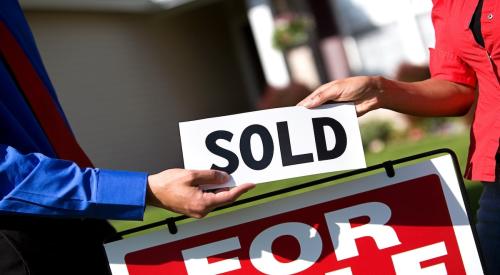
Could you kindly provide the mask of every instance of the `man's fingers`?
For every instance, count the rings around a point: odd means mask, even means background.
[[[208,204],[212,209],[229,203],[233,202],[240,196],[244,193],[255,187],[255,184],[247,183],[240,185],[233,188],[227,191],[219,192],[214,194],[208,198]]]
[[[209,212],[218,207],[233,202],[241,195],[254,187],[256,185],[247,183],[236,187],[226,191],[219,190],[218,192],[204,192],[200,191],[203,195],[193,206],[186,214],[191,217],[196,218],[201,218],[206,216]]]
[[[231,189],[228,187],[224,187],[226,188],[221,188],[213,190],[210,191],[215,194],[222,192],[228,191]]]
[[[192,177],[191,185],[195,186],[204,185],[217,184],[221,184],[226,182],[229,180],[229,176],[226,172],[215,170],[190,170],[189,172]]]

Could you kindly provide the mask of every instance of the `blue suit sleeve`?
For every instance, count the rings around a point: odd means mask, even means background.
[[[93,168],[82,169],[73,162],[51,158],[39,153],[22,154],[12,147],[0,144],[0,212],[8,213],[27,214],[60,217],[80,217],[109,219],[142,220],[144,211],[147,177],[146,173],[138,172],[116,171]]]

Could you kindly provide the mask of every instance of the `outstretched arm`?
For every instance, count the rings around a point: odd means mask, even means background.
[[[410,83],[391,80],[377,76],[359,76],[333,81],[321,86],[298,104],[309,108],[314,108],[328,101],[336,101],[340,102],[351,101],[355,102],[358,117],[372,110],[380,108],[385,108],[408,114],[422,116],[454,116],[466,114],[474,100],[474,89],[468,86],[445,80],[432,78],[423,81]]]
[[[110,170],[95,168],[81,168],[73,162],[59,159],[51,158],[39,153],[23,154],[11,146],[0,144],[0,213],[20,214],[66,218],[74,218],[79,217],[109,219],[138,220],[142,219],[146,203],[197,218],[205,216],[208,212],[221,205],[233,202],[243,193],[255,186],[251,184],[244,184],[229,190],[223,190],[216,193],[205,192],[198,186],[210,184],[221,184],[228,180],[227,173],[211,170],[196,170],[172,169],[148,176],[147,173]]]

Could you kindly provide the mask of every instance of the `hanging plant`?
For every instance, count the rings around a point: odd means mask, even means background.
[[[296,46],[304,43],[308,41],[309,37],[309,31],[312,26],[311,20],[307,17],[302,15],[290,14],[286,14],[278,17],[275,22],[275,30],[273,34],[273,47],[279,50],[283,51]]]

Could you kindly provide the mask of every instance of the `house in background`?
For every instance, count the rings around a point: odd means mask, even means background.
[[[237,45],[246,41],[237,41],[237,37],[248,38],[245,34],[248,24],[246,18],[246,7],[243,2],[233,0],[178,2],[178,6],[165,6],[144,0],[34,0],[21,2],[39,47],[41,54],[65,111],[81,145],[98,167],[106,168],[155,172],[174,167],[183,167],[178,122],[247,111],[253,108],[249,95],[250,85],[244,77],[246,68],[251,66],[241,64]]]
[[[359,0],[72,0],[20,0],[32,29],[48,71],[79,141],[98,167],[155,172],[168,168],[182,166],[182,157],[177,122],[254,110],[272,86],[276,97],[286,97],[289,86],[300,82],[302,89],[290,89],[301,97],[319,84],[335,79],[358,74],[381,74],[393,77],[399,65],[405,62],[424,65],[427,61],[427,47],[432,44],[433,34],[430,18],[431,0],[387,0],[381,1]],[[278,50],[273,44],[280,19],[306,17],[311,24],[301,30],[306,38]]]

